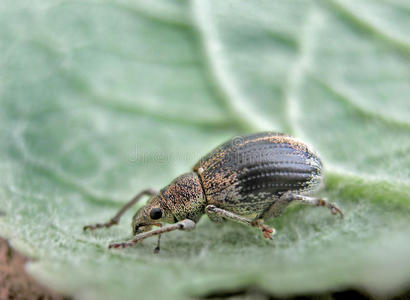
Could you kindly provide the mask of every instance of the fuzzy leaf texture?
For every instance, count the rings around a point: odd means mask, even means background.
[[[410,7],[407,0],[252,1],[226,0],[145,0],[23,1],[1,0],[0,8],[0,235],[7,237],[17,249],[36,259],[28,266],[29,272],[47,286],[81,299],[187,299],[214,291],[229,290],[253,286],[278,296],[357,288],[381,297],[400,293],[410,282]],[[338,204],[346,214],[343,222],[323,208],[293,206],[281,217],[269,223],[278,230],[273,242],[266,241],[256,229],[230,223],[221,227],[204,217],[193,232],[175,232],[163,235],[161,254],[153,255],[156,239],[148,239],[134,249],[108,250],[107,244],[131,238],[131,211],[127,213],[119,226],[90,233],[82,233],[82,225],[108,220],[133,194],[147,187],[160,189],[178,175],[190,170],[198,159],[219,144],[237,135],[264,130],[287,132],[311,144],[321,155],[326,169],[326,189],[319,194]]]

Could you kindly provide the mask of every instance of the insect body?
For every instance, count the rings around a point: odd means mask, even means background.
[[[124,212],[145,195],[151,196],[147,204],[138,210],[132,220],[134,239],[128,242],[111,244],[110,248],[127,247],[135,244],[141,240],[154,235],[158,235],[158,245],[155,251],[159,251],[160,234],[177,229],[184,230],[191,230],[203,214],[207,214],[212,221],[219,222],[231,220],[259,228],[265,237],[271,239],[275,231],[264,225],[263,221],[280,215],[292,201],[314,206],[327,206],[333,214],[339,214],[343,217],[342,211],[335,205],[323,199],[306,196],[318,189],[322,181],[322,163],[316,154],[305,144],[292,137],[268,132],[264,132],[235,138],[221,145],[200,160],[194,167],[192,172],[184,174],[178,177],[158,193],[152,190],[142,191],[129,202],[107,223],[85,226],[84,230],[111,226],[117,223]],[[162,223],[174,223],[170,226],[162,227]],[[159,226],[163,228],[151,230],[153,226]]]

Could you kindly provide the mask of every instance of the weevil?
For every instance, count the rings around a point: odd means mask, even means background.
[[[132,232],[135,238],[126,242],[110,244],[108,248],[123,248],[131,246],[148,237],[158,235],[158,243],[154,253],[159,251],[161,234],[175,230],[192,230],[202,215],[206,214],[212,221],[220,223],[230,220],[258,228],[266,239],[271,239],[275,233],[274,229],[264,225],[264,221],[281,215],[291,202],[319,207],[326,206],[334,215],[339,214],[343,219],[343,212],[335,205],[322,198],[311,197],[310,194],[318,190],[323,181],[322,163],[317,154],[306,144],[290,136],[269,132],[265,132],[237,137],[221,145],[202,158],[193,168],[192,172],[186,173],[178,177],[158,192],[149,188],[139,193],[121,208],[116,215],[107,222],[85,226],[84,230],[92,230],[117,224],[123,214],[144,196],[150,196],[147,204],[139,209],[132,218]],[[162,227],[162,223],[172,223],[172,225]],[[153,225],[161,228],[152,230]]]

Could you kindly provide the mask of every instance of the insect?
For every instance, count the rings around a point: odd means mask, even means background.
[[[194,166],[193,170],[178,177],[158,192],[148,189],[139,193],[121,208],[115,216],[105,223],[85,226],[84,230],[92,230],[117,224],[123,214],[144,196],[150,196],[147,204],[139,209],[133,217],[132,222],[133,239],[125,242],[110,244],[108,248],[123,248],[131,246],[146,238],[157,235],[158,243],[154,253],[159,251],[161,234],[176,230],[192,230],[203,214],[207,215],[212,221],[220,223],[230,220],[258,228],[265,238],[271,239],[275,233],[274,229],[264,225],[263,221],[280,216],[285,209],[290,203],[295,202],[313,206],[326,206],[334,215],[339,214],[343,219],[343,212],[335,205],[324,199],[307,196],[318,190],[323,180],[321,159],[307,145],[290,136],[268,132],[254,134],[237,137],[221,145],[205,156]],[[163,228],[162,223],[173,223]],[[161,228],[152,230],[153,225]]]

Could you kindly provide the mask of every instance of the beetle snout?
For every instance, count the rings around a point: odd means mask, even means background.
[[[135,225],[133,228],[133,235],[134,235],[138,234],[140,229],[139,230],[139,225]]]
[[[147,231],[151,230],[152,225],[146,225],[140,224],[136,224],[133,229],[133,235],[139,234]]]

